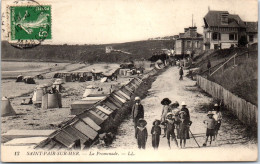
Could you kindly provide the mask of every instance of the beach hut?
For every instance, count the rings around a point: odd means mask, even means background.
[[[23,81],[27,84],[36,84],[34,79],[30,76],[25,76],[23,79]]]
[[[52,134],[55,130],[26,130],[22,129],[24,130],[18,129],[13,129],[8,131],[7,132],[2,134],[2,138],[3,137],[8,140],[7,141],[17,138],[21,138],[38,137],[47,137]]]
[[[49,94],[50,93],[46,94],[43,96],[42,97],[42,109],[58,108],[61,108],[62,106],[61,98],[61,94],[57,93]]]
[[[89,109],[96,103],[101,100],[78,100],[74,102],[71,105],[71,110],[70,108],[71,114],[71,115],[75,115],[80,114],[80,113]]]
[[[43,75],[39,74],[35,76],[37,79],[44,79]]]
[[[92,74],[92,78],[94,78],[91,80],[100,80],[102,77],[102,72],[94,72],[93,70]]]
[[[119,70],[119,74],[125,76],[127,76],[127,72],[131,71],[130,72],[132,71],[129,69],[123,69],[123,68]]]
[[[65,83],[63,79],[59,78],[55,80],[54,83],[60,84],[64,84]]]
[[[97,97],[98,96],[94,97],[86,97],[80,100],[76,101],[71,104],[71,115],[76,115],[84,111],[89,109],[95,104],[100,101],[104,100],[107,97],[105,96],[101,96]]]
[[[72,76],[70,75],[66,75],[65,77],[65,81],[68,82],[72,82]]]
[[[23,78],[25,78],[21,75],[18,75],[16,79],[16,82],[23,82]]]
[[[3,97],[2,99],[2,103],[1,107],[2,107],[1,115],[2,117],[16,115],[16,113],[10,103],[9,99],[7,97]]]
[[[47,90],[48,86],[46,85],[38,85],[34,90],[34,91],[32,99],[34,104],[42,103],[42,96],[46,94],[47,92]]]
[[[41,142],[47,139],[47,137],[30,137],[26,138],[16,138],[9,141],[3,144],[6,146],[35,146]]]
[[[63,83],[64,85],[64,80],[62,79],[56,79],[54,83],[53,82],[53,87],[55,87],[58,92],[62,92],[61,91],[63,87],[62,86]]]
[[[91,81],[92,77],[92,72],[84,72],[83,76],[86,82],[87,81]]]
[[[59,73],[55,73],[53,77],[54,78],[59,78],[60,76],[60,74]]]

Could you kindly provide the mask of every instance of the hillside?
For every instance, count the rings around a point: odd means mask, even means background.
[[[256,47],[253,48],[238,48],[234,49],[218,50],[208,54],[209,55],[202,54],[200,58],[199,56],[192,67],[199,67],[200,71],[199,70],[200,74],[204,76],[208,76],[207,65],[208,59],[210,60],[212,72],[216,70],[226,61],[231,57],[237,53],[238,55],[235,61],[235,67],[234,64],[234,60],[231,60],[225,65],[223,70],[221,69],[219,70],[211,76],[208,77],[208,79],[217,83],[221,85],[233,93],[246,100],[256,105],[258,104],[257,101],[258,94],[257,93],[257,84],[258,78],[257,74],[258,66],[258,55]],[[249,55],[246,53],[249,49]]]
[[[12,46],[7,42],[2,42],[2,60],[15,60],[20,59],[18,60],[33,61],[45,61],[66,62],[70,61],[79,62],[86,62],[90,63],[99,62],[121,62],[133,60],[147,59],[151,57],[153,54],[161,49],[169,49],[174,47],[174,40],[154,40],[150,41],[141,41],[122,43],[116,44],[94,45],[40,45],[36,47],[28,49],[19,49]],[[132,54],[127,54],[120,52],[112,52],[108,54],[105,53],[105,46],[111,46],[115,49],[129,52]]]

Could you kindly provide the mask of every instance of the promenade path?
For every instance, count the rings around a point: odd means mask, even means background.
[[[210,103],[211,98],[200,92],[196,85],[196,81],[193,81],[185,77],[183,81],[179,81],[178,68],[176,67],[172,67],[157,77],[156,81],[154,81],[151,88],[148,92],[148,96],[142,100],[145,112],[145,119],[148,122],[147,127],[149,134],[145,152],[144,149],[141,154],[137,152],[137,156],[148,154],[149,158],[146,157],[142,160],[163,160],[170,161],[209,160],[217,161],[222,160],[252,160],[256,159],[257,153],[257,145],[244,135],[245,128],[235,124],[239,121],[231,122],[225,116],[219,133],[220,134],[217,141],[213,142],[211,146],[203,147],[202,146],[205,140],[206,125],[202,122],[207,118],[206,113],[200,110],[202,104]],[[177,148],[173,142],[171,142],[172,147],[170,150],[167,144],[167,139],[161,136],[159,149],[155,152],[152,148],[152,139],[151,134],[152,122],[156,119],[160,119],[162,111],[161,99],[168,97],[172,102],[176,101],[180,102],[185,101],[190,112],[191,120],[193,123],[190,129],[201,147],[199,149],[197,145],[192,137],[187,141],[186,148],[184,149]],[[114,149],[133,150],[137,151],[137,143],[134,137],[134,127],[131,117],[123,122],[119,128],[119,132],[115,140],[109,150]]]

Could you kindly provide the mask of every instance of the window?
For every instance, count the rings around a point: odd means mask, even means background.
[[[229,34],[229,40],[237,40],[237,34],[233,33],[231,34]]]
[[[187,41],[187,47],[191,47],[191,41]]]
[[[212,39],[215,40],[219,40],[217,39],[221,40],[221,34],[216,32],[212,34]]]
[[[218,38],[218,33],[213,33],[212,39],[215,40],[219,39]]]
[[[249,42],[253,42],[254,40],[254,35],[249,35]]]
[[[200,47],[199,41],[195,41],[194,44],[195,49],[196,48]]]
[[[218,48],[218,44],[214,44],[214,49],[217,50]]]

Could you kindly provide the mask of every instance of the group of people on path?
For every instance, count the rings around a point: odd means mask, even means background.
[[[163,135],[162,138],[166,137],[169,148],[171,148],[171,140],[174,141],[175,145],[181,148],[185,148],[187,139],[190,139],[189,132],[190,134],[190,127],[192,123],[190,119],[190,113],[186,103],[184,102],[181,103],[181,109],[178,108],[179,104],[176,100],[173,104],[169,98],[165,98],[160,102],[163,106],[161,117],[161,119],[156,119],[153,124],[151,131],[152,139],[152,146],[154,149],[158,149],[160,141],[160,136]],[[132,116],[134,124],[135,130],[135,138],[137,139],[138,149],[145,149],[148,136],[148,131],[146,127],[147,123],[144,119],[144,108],[139,97],[135,97],[135,103],[132,109]],[[209,118],[203,121],[207,126],[206,133],[206,138],[205,142],[202,146],[206,146],[209,136],[210,138],[210,145],[212,141],[216,139],[221,123],[222,117],[218,104],[215,104],[214,109],[209,111],[207,115]],[[179,145],[177,139],[179,139]],[[195,138],[193,139],[197,142]]]
[[[185,102],[181,102],[181,109],[177,108],[179,107],[179,103],[176,101],[175,103],[171,104],[171,100],[167,99],[169,98],[165,98],[160,102],[163,106],[163,108],[161,116],[161,120],[162,128],[164,129],[164,133],[163,137],[167,138],[169,148],[171,148],[170,139],[174,140],[176,146],[178,147],[178,144],[177,139],[180,139],[180,148],[184,148],[186,144],[186,139],[189,139],[189,127],[190,127],[192,123],[190,120],[190,115],[189,111]],[[176,137],[175,133],[175,129],[176,129],[177,135]]]

